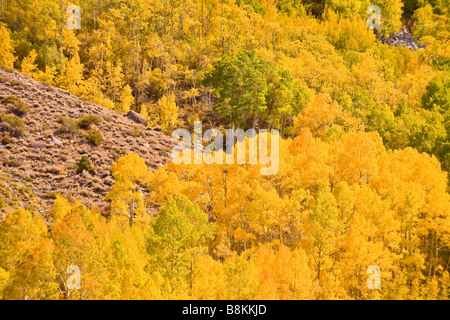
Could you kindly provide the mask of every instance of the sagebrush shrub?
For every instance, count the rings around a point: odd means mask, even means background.
[[[95,146],[99,146],[103,141],[103,138],[101,134],[98,130],[92,129],[90,129],[86,136],[85,136],[88,142],[93,145]]]
[[[86,171],[90,172],[94,170],[88,157],[87,156],[83,156],[79,161],[77,164],[77,173],[83,173],[81,172]]]
[[[91,125],[96,124],[98,124],[102,122],[102,120],[99,116],[93,115],[88,115],[79,120],[78,119],[77,125],[79,128],[84,129],[90,129]]]
[[[7,105],[9,110],[16,115],[20,117],[24,116],[27,113],[31,110],[30,106],[27,105],[18,98],[14,96],[8,96],[3,98],[2,98],[1,102],[6,105]]]
[[[0,131],[7,132],[12,136],[17,137],[21,136],[25,131],[26,129],[25,122],[21,119],[15,115],[8,115],[4,113],[0,113]]]

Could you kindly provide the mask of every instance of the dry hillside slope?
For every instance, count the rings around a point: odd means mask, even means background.
[[[128,153],[137,153],[144,159],[150,169],[154,169],[170,160],[170,151],[174,144],[173,140],[161,132],[160,128],[147,127],[121,114],[77,97],[66,91],[38,82],[15,71],[0,70],[0,217],[6,213],[6,207],[21,207],[38,210],[42,215],[47,212],[56,194],[60,193],[66,196],[78,198],[88,206],[96,205],[101,211],[108,206],[105,197],[114,182],[111,172],[111,165],[121,156]],[[94,115],[100,118],[100,123],[91,125],[89,129],[78,126],[77,121],[88,115]],[[83,156],[88,157],[95,171],[78,173],[77,164]],[[90,129],[99,131],[104,141],[97,146],[88,142],[86,137]],[[25,108],[17,108],[17,98],[30,108],[24,115],[20,112]],[[25,125],[21,134],[17,116],[22,119]],[[61,116],[66,118],[65,125],[61,124]],[[20,130],[13,130],[17,125]]]

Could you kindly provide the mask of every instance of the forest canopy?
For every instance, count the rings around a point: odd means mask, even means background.
[[[159,125],[166,134],[180,127],[192,129],[194,120],[222,130],[231,127],[281,130],[279,173],[261,177],[259,165],[167,165],[152,172],[136,152],[124,155],[110,168],[114,184],[106,196],[111,210],[104,215],[76,200],[57,195],[48,222],[33,208],[12,208],[0,225],[0,299],[449,299],[450,274],[450,181],[450,2],[446,0],[381,0],[377,1],[341,0],[103,0],[97,1],[3,0],[0,10],[0,67],[14,69],[39,81],[56,86],[122,114],[132,110],[146,118],[151,126]],[[403,29],[408,30],[422,47],[417,50],[383,43],[380,39]],[[369,265],[381,266],[382,290],[368,290],[366,270]],[[66,269],[73,264],[83,269],[83,287],[79,290],[68,287]],[[367,6],[377,4],[381,11],[381,28],[375,32],[367,28]],[[67,28],[69,5],[81,7],[81,29]]]

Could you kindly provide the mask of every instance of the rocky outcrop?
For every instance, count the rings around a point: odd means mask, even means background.
[[[130,119],[136,123],[143,125],[147,125],[148,124],[148,120],[145,117],[138,113],[132,110],[125,114],[129,119]]]
[[[378,39],[383,43],[393,46],[403,46],[413,50],[425,49],[426,45],[420,45],[415,42],[419,40],[413,37],[412,33],[406,28],[401,28],[399,32],[390,34],[387,38],[384,34],[376,34],[377,39]]]

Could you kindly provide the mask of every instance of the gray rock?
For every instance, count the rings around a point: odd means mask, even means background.
[[[125,114],[125,116],[126,116],[133,121],[140,124],[147,125],[148,121],[147,119],[138,113],[132,110]]]
[[[59,145],[63,144],[62,143],[62,141],[52,136],[51,139],[53,142]]]
[[[159,155],[162,157],[171,157],[171,153],[164,151],[159,151]]]
[[[378,39],[383,43],[393,46],[402,46],[406,47],[411,50],[416,50],[425,48],[426,45],[422,46],[420,46],[415,42],[419,40],[414,38],[412,34],[409,30],[405,28],[401,28],[398,33],[393,33],[388,36],[386,36],[383,34],[376,34],[377,39]]]

